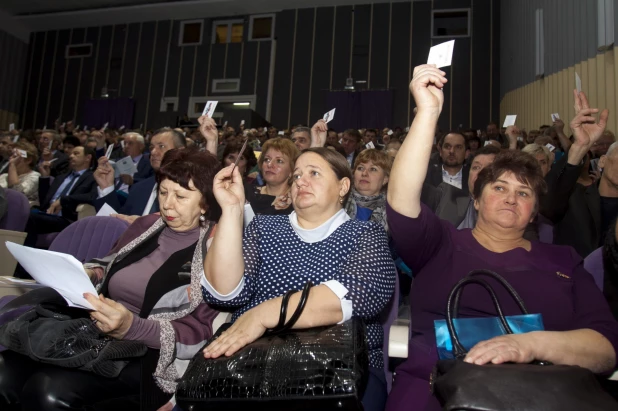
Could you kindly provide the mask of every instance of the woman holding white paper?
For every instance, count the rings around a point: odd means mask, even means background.
[[[25,141],[20,141],[15,144],[13,153],[9,159],[9,164],[7,173],[0,175],[0,187],[13,189],[22,193],[27,197],[31,207],[39,205],[39,195],[38,190],[40,173],[33,170],[38,161],[38,152],[35,146]]]
[[[84,294],[85,299],[97,310],[89,314],[101,332],[113,338],[143,342],[150,350],[143,359],[130,361],[117,378],[104,378],[94,374],[41,364],[21,355],[8,351],[0,354],[0,408],[12,406],[35,410],[84,409],[99,406],[103,402],[120,398],[131,403],[131,409],[139,409],[140,401],[148,401],[148,409],[156,409],[165,404],[173,394],[180,371],[212,334],[212,321],[218,313],[203,301],[200,282],[203,262],[215,224],[221,212],[212,192],[213,179],[220,166],[215,156],[195,149],[167,151],[155,176],[159,185],[158,199],[161,215],[150,215],[137,219],[128,229],[108,256],[88,263],[84,267],[100,295]],[[147,392],[146,398],[139,398],[142,392]],[[144,375],[141,370],[152,370]]]

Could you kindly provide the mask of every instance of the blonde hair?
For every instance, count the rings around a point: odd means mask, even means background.
[[[270,139],[265,142],[262,146],[261,155],[258,161],[259,168],[261,170],[264,162],[265,156],[269,149],[276,150],[280,152],[288,158],[291,164],[291,169],[294,169],[294,165],[296,160],[300,154],[299,150],[291,140],[277,137],[279,138]]]
[[[19,140],[13,147],[16,149],[24,150],[27,154],[27,158],[32,160],[29,165],[31,169],[34,169],[39,160],[39,156],[37,148],[32,144],[24,140]]]
[[[367,149],[358,154],[355,160],[354,165],[354,170],[361,164],[371,162],[376,165],[380,167],[385,172],[386,176],[390,176],[393,159],[384,152],[376,149]]]
[[[533,156],[537,155],[538,154],[542,154],[546,157],[549,162],[551,158],[551,153],[547,147],[545,146],[540,145],[540,144],[533,143],[525,146],[521,151],[529,154]]]

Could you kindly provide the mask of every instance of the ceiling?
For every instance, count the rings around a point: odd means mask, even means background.
[[[11,15],[18,16],[23,16],[87,10],[112,8],[147,4],[166,3],[176,2],[180,0],[2,0],[0,3],[0,8],[5,12]]]

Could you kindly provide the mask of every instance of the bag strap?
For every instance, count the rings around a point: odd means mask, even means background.
[[[298,320],[302,314],[306,305],[310,291],[314,284],[310,281],[307,281],[302,291],[298,305],[296,309],[288,321],[288,322],[280,327],[280,325],[287,315],[287,307],[289,303],[289,299],[292,294],[296,292],[295,290],[289,291],[284,295],[284,299],[282,302],[281,315],[284,317],[280,317],[279,322],[276,328],[267,331],[267,335],[274,335],[290,330]]]
[[[493,278],[502,284],[513,298],[519,307],[523,314],[529,314],[521,297],[506,279],[505,279],[500,275],[493,271],[485,269],[477,269],[479,270],[474,270],[468,273],[466,277],[481,276],[488,276]],[[454,310],[453,314],[454,318],[458,318],[459,300],[462,293],[458,293],[455,298]]]
[[[457,296],[462,292],[464,287],[470,284],[478,284],[484,287],[490,295],[500,321],[504,329],[507,334],[513,334],[512,330],[508,324],[504,315],[502,309],[495,293],[491,286],[484,280],[479,278],[469,277],[467,276],[462,279],[454,286],[449,295],[447,303],[446,321],[453,347],[453,353],[456,358],[464,357],[467,352],[461,343],[458,337],[453,323],[456,299],[458,302]]]

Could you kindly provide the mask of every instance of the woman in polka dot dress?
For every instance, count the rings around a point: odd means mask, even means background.
[[[309,280],[316,284],[311,291],[306,307],[294,328],[307,328],[340,323],[354,317],[362,318],[367,326],[367,338],[370,351],[370,378],[363,400],[366,411],[383,410],[387,395],[383,364],[383,333],[379,315],[394,293],[396,270],[388,247],[387,236],[383,227],[377,223],[349,219],[343,207],[350,193],[351,171],[344,156],[326,148],[312,148],[304,151],[296,162],[291,183],[291,193],[294,210],[290,215],[257,215],[243,233],[243,206],[245,202],[242,177],[238,171],[228,167],[219,172],[215,178],[213,192],[222,209],[222,214],[210,249],[204,264],[205,275],[202,280],[204,298],[207,302],[229,307],[237,307],[233,317],[234,324],[203,352],[206,358],[230,355],[262,336],[268,328],[273,328],[277,325],[283,294],[290,290],[299,290]],[[300,293],[294,293],[290,299],[288,312],[293,312],[299,301]]]

